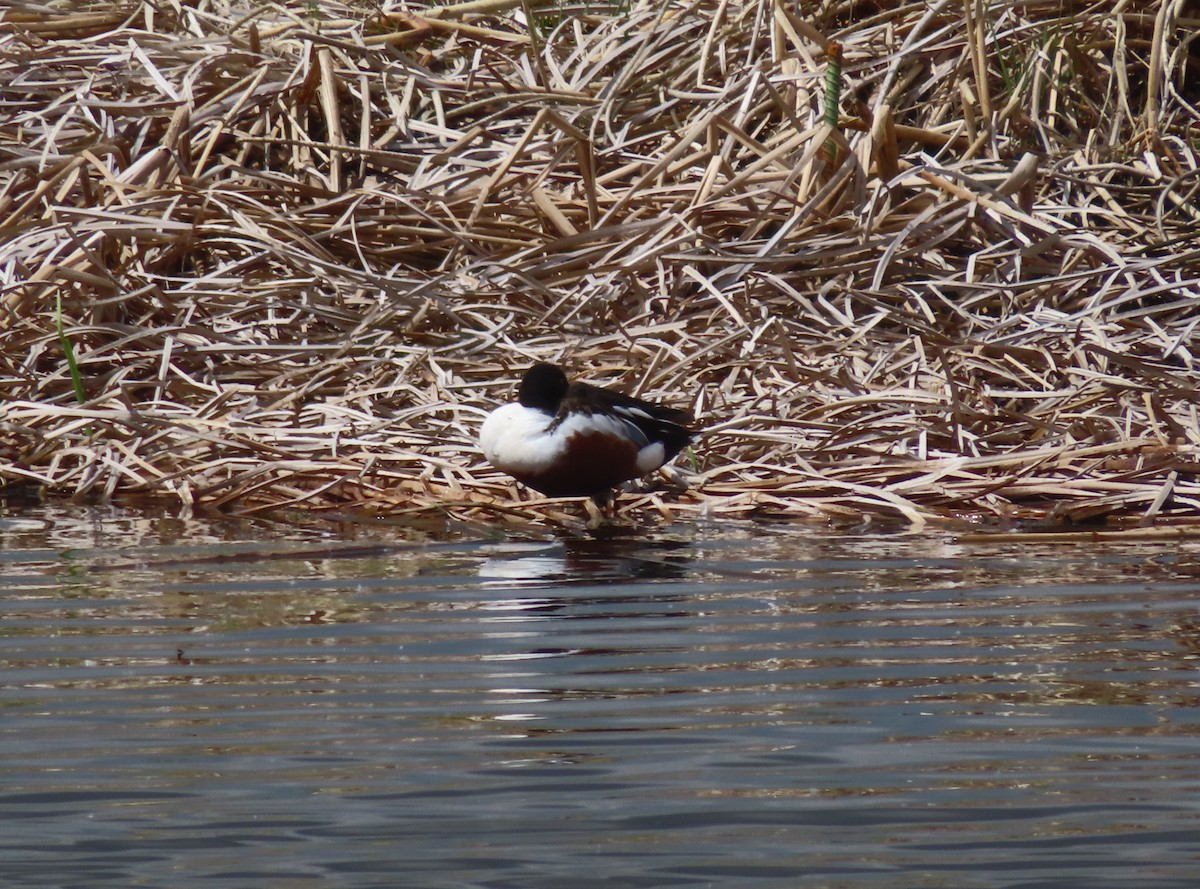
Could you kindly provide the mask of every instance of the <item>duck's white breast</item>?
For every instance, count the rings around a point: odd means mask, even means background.
[[[495,467],[511,474],[535,474],[548,468],[565,451],[566,437],[549,433],[548,428],[554,419],[543,412],[515,403],[501,406],[487,416],[480,432],[480,445],[487,460]]]

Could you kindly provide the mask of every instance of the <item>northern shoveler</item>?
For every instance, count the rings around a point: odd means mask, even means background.
[[[695,433],[690,426],[694,419],[689,412],[652,403],[608,389],[579,382],[569,383],[563,371],[555,365],[539,362],[524,374],[518,392],[518,402],[501,406],[486,417],[480,435],[481,448],[490,463],[527,486],[548,496],[589,496],[602,507],[611,501],[611,490],[626,481],[646,475],[664,465],[692,441]]]

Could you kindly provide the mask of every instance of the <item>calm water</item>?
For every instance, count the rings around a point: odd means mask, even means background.
[[[809,528],[677,527],[648,538],[602,542],[473,538],[428,540],[390,528],[304,529],[54,506],[0,514],[0,887],[696,887],[1189,887],[1200,872],[1200,541],[1133,545],[1020,541],[968,545],[936,534],[826,536]]]

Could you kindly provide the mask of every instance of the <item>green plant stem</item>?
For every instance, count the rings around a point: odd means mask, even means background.
[[[840,98],[842,87],[841,65],[842,57],[842,45],[835,42],[829,44],[827,49],[828,61],[825,82],[825,95],[824,122],[833,129],[837,130],[839,119]],[[835,142],[831,139],[826,141],[824,148],[828,160],[832,163],[836,160],[836,147]]]

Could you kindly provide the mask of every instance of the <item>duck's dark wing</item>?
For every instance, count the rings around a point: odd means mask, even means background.
[[[560,405],[559,418],[571,412],[591,414],[606,413],[619,418],[630,431],[630,437],[642,447],[655,442],[661,442],[666,452],[666,460],[671,459],[692,441],[695,433],[690,427],[695,420],[690,412],[646,401],[611,390],[582,383],[572,383]]]

